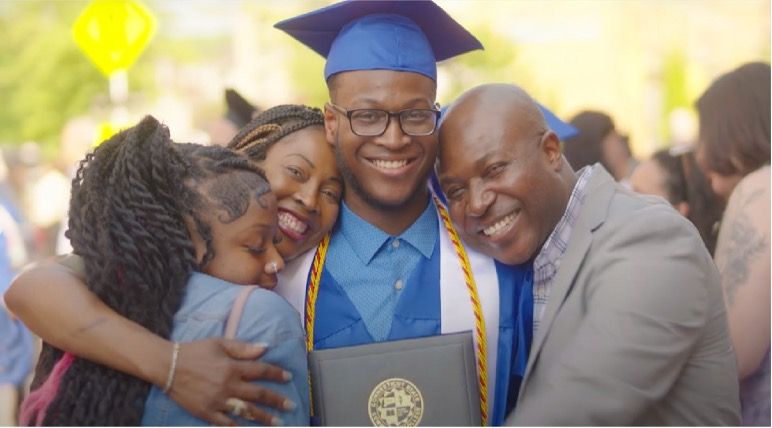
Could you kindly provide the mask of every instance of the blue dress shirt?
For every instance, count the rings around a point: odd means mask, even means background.
[[[433,204],[429,202],[425,210],[413,224],[399,236],[392,236],[372,225],[353,212],[343,202],[337,226],[338,230],[332,237],[325,267],[335,280],[342,288],[360,314],[369,333],[377,341],[383,341],[388,337],[395,314],[395,309],[409,278],[421,260],[429,260],[438,239],[438,220]]]

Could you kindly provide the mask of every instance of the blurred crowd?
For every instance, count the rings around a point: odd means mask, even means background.
[[[40,146],[33,141],[16,146],[1,147],[0,158],[0,294],[6,290],[15,274],[25,265],[53,255],[70,251],[69,243],[64,236],[68,206],[71,176],[77,163],[94,143],[96,132],[96,125],[87,118],[73,118],[62,130],[58,158],[53,162],[47,161]],[[35,347],[31,334],[20,321],[12,318],[4,307],[0,307],[0,410],[0,425],[13,425],[16,403],[21,396],[31,369]]]

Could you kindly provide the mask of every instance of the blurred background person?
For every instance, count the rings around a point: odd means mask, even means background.
[[[87,116],[78,116],[67,121],[61,131],[59,151],[57,161],[59,169],[67,179],[71,180],[74,176],[80,161],[97,141],[97,123]],[[69,202],[70,188],[68,181],[64,200],[58,199],[57,202],[65,205],[56,208],[57,214],[62,208],[65,215],[57,220],[59,225],[54,250],[55,254],[65,254],[72,251],[69,241],[64,234],[67,228],[68,217],[66,215],[67,206]]]
[[[708,250],[713,254],[715,248],[719,222],[723,211],[724,204],[713,192],[706,177],[698,167],[692,150],[687,147],[675,147],[656,152],[648,159],[641,162],[635,169],[630,178],[630,186],[635,192],[660,196],[670,202],[676,210],[691,221],[699,232]]]
[[[23,163],[18,151],[6,147],[0,154],[0,296],[7,290],[13,277],[28,261],[28,245],[32,243],[32,230],[23,210],[22,199],[26,177],[28,165]],[[21,321],[12,316],[5,306],[4,300],[0,297],[0,426],[12,426],[17,424],[17,412],[18,406],[24,395],[36,348],[31,334]]]
[[[59,222],[66,212],[66,203],[68,202],[69,180],[61,174],[53,164],[44,161],[40,145],[34,142],[27,142],[15,147],[4,147],[3,154],[8,168],[6,177],[0,183],[5,197],[2,201],[4,209],[12,218],[16,226],[10,227],[7,222],[0,226],[5,234],[8,247],[7,251],[14,269],[18,269],[24,264],[53,254],[55,236]],[[22,238],[17,239],[17,230]],[[7,216],[0,214],[0,219]]]
[[[11,266],[15,270],[19,269],[28,262],[27,241],[27,223],[19,205],[19,199],[15,188],[10,178],[10,169],[6,161],[7,151],[2,151],[0,154],[0,230],[4,233],[6,241],[7,256]]]
[[[571,119],[570,124],[578,130],[578,134],[565,140],[564,153],[572,167],[577,170],[589,165],[599,162],[609,171],[616,181],[626,183],[637,163],[630,150],[628,137],[619,134],[612,119],[608,114],[597,111],[586,110],[579,113]]]
[[[12,149],[8,148],[4,148],[0,153],[0,203],[9,213],[16,222],[21,222],[23,218],[20,206],[19,197],[11,180],[11,170],[6,159],[7,159]]]
[[[254,116],[261,111],[253,105],[234,89],[229,88],[224,91],[226,106],[226,111],[225,115],[212,123],[209,127],[210,142],[215,145],[226,146],[232,138],[236,136],[239,130],[249,123]]]
[[[22,323],[11,315],[5,306],[4,300],[0,298],[0,426],[12,426],[17,425],[17,412],[29,374],[30,374],[35,350],[31,334]],[[6,229],[8,223],[0,222],[0,297],[4,294],[10,283],[14,273],[8,251],[8,243]],[[10,217],[4,208],[0,205],[0,214]]]
[[[737,358],[743,421],[745,425],[770,425],[770,159],[770,65],[765,63],[749,63],[721,76],[715,80],[696,102],[699,118],[698,161],[708,177],[713,190],[728,203],[721,225],[714,259],[721,274],[727,308],[730,331]]]

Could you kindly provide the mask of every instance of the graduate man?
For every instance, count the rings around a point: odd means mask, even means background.
[[[533,344],[516,405],[505,423],[520,426],[669,426],[736,425],[740,424],[738,383],[734,355],[728,333],[724,302],[716,268],[695,227],[662,199],[637,195],[621,187],[599,163],[574,172],[562,153],[561,145],[527,93],[515,85],[489,84],[470,89],[451,106],[442,124],[439,180],[447,196],[451,217],[469,246],[509,264],[532,260],[534,273]]]
[[[446,209],[431,194],[427,182],[436,160],[439,111],[436,101],[437,62],[483,46],[434,2],[369,1],[340,3],[281,22],[275,25],[326,58],[324,74],[331,100],[324,106],[327,137],[333,148],[346,185],[338,223],[331,234],[318,248],[286,269],[278,289],[304,316],[314,350],[464,331],[474,331],[481,391],[481,414],[488,423],[500,423],[504,417],[512,354],[516,311],[514,298],[528,278],[528,269],[495,264],[493,260],[458,245],[457,233],[443,218]],[[314,259],[321,274],[317,279],[309,274]],[[316,310],[304,310],[307,304]]]

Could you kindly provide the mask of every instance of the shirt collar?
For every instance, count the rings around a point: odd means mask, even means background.
[[[392,236],[366,221],[355,213],[343,201],[341,208],[337,226],[352,248],[363,263],[369,264],[379,250]],[[438,221],[433,202],[429,202],[424,211],[414,223],[400,235],[396,237],[408,243],[417,249],[427,259],[431,257],[438,235]]]
[[[419,218],[404,232],[398,237],[416,248],[426,259],[430,259],[439,233],[438,226],[438,220],[434,203],[430,202]]]
[[[577,219],[580,210],[584,202],[585,190],[587,184],[594,171],[593,165],[589,165],[581,169],[578,173],[578,178],[570,196],[567,206],[560,220],[545,242],[541,250],[536,257],[534,261],[534,270],[536,271],[546,264],[551,263],[558,264],[564,253],[567,247],[567,243]]]

